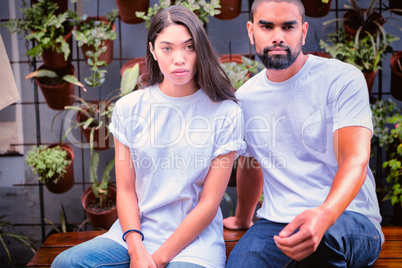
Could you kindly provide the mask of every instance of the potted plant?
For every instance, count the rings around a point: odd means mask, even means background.
[[[391,57],[390,61],[391,71],[392,69],[391,76],[391,95],[395,98],[399,100],[402,100],[402,91],[401,87],[402,83],[402,51],[399,51],[394,53]]]
[[[396,14],[398,15],[402,15],[402,1],[398,0],[389,0],[389,8],[391,12]]]
[[[71,189],[74,184],[74,171],[73,169],[74,153],[71,147],[66,144],[52,144],[48,146],[39,145],[41,146],[34,146],[27,152],[27,156],[25,160],[26,164],[32,168],[33,173],[38,175],[38,180],[42,183],[44,183],[49,191],[57,194],[66,192]]]
[[[366,79],[369,92],[371,91],[376,74],[380,67],[379,63],[385,53],[393,52],[390,44],[394,41],[398,40],[399,38],[387,33],[385,39],[378,37],[380,36],[375,37],[368,33],[365,37],[353,40],[348,37],[343,29],[340,27],[339,32],[328,34],[327,38],[331,45],[320,39],[320,46],[334,58],[336,58],[340,60],[354,65],[362,71]]]
[[[120,96],[123,96],[128,94],[134,90],[138,88],[140,72],[140,67],[139,63],[137,63],[132,66],[128,67],[123,70],[121,82],[120,87]]]
[[[117,10],[112,10],[112,12],[108,13],[106,17],[87,17],[86,15],[78,19],[78,23],[77,30],[73,31],[73,35],[76,40],[79,47],[81,47],[83,52],[86,63],[91,67],[91,76],[84,79],[88,86],[95,87],[102,85],[105,79],[106,70],[99,69],[99,67],[108,65],[113,59],[113,42],[117,37],[114,22],[117,16]]]
[[[212,0],[208,2],[204,0],[175,0],[174,5],[178,5],[187,7],[197,15],[203,25],[209,23],[209,16],[214,16],[220,13],[219,7],[220,8],[219,0]],[[172,0],[159,0],[159,4],[154,4],[151,8],[150,6],[146,15],[145,12],[136,12],[136,16],[142,19],[146,22],[146,28],[148,28],[151,20],[153,16],[159,12],[159,11],[172,5]]]
[[[63,110],[66,106],[74,104],[74,94],[75,92],[74,85],[81,86],[86,92],[86,90],[83,84],[79,82],[75,76],[75,68],[71,63],[67,68],[52,70],[47,69],[48,66],[42,65],[35,71],[27,75],[24,79],[33,78],[34,76],[36,82],[39,86],[49,107],[56,110]]]
[[[235,18],[238,17],[241,11],[241,7],[242,1],[240,0],[220,0],[218,5],[222,6],[219,9],[220,13],[215,15],[216,18],[223,20],[230,20]]]
[[[0,264],[4,267],[14,267],[12,263],[12,259],[9,248],[8,247],[9,243],[9,239],[17,241],[20,244],[27,248],[29,248],[35,255],[36,251],[34,244],[32,244],[36,241],[32,241],[29,237],[22,235],[18,233],[13,229],[14,225],[9,222],[10,221],[6,221],[3,219],[7,216],[5,215],[1,215],[0,218],[0,244],[6,253],[7,259],[4,259],[4,258],[0,256]]]
[[[250,78],[252,74],[256,74],[265,67],[262,64],[247,57],[241,56],[241,61],[236,60],[236,57],[233,57],[232,60],[226,60],[224,55],[223,58],[221,65],[224,70],[228,76],[230,80],[233,87],[237,90],[241,86]]]
[[[2,25],[7,27],[10,32],[21,34],[26,32],[29,34],[25,36],[26,40],[34,42],[34,46],[26,51],[26,54],[33,57],[37,57],[42,56],[45,65],[51,68],[62,68],[68,66],[71,62],[72,56],[71,58],[72,35],[73,26],[69,19],[74,17],[74,13],[69,11],[55,15],[58,9],[58,5],[49,0],[38,0],[36,4],[34,4],[30,7],[26,7],[22,9],[25,18],[10,20]]]
[[[110,173],[114,166],[114,158],[109,161],[103,172],[101,180],[99,182],[97,177],[99,158],[99,154],[95,152],[91,155],[90,172],[90,180],[92,185],[85,190],[81,198],[82,205],[87,213],[92,225],[93,229],[109,229],[113,223],[117,220],[116,195],[116,187],[109,182],[110,178]]]
[[[81,103],[79,106],[67,106],[64,108],[71,110],[76,111],[76,123],[73,128],[80,127],[84,135],[85,139],[89,144],[89,148],[92,150],[96,150],[100,151],[108,149],[113,140],[111,136],[109,131],[108,126],[110,122],[113,109],[114,105],[110,99],[105,101],[96,101],[88,102],[81,98],[77,96],[74,97]],[[68,133],[71,129],[66,132]]]
[[[149,0],[116,0],[116,2],[120,18],[124,23],[131,24],[137,24],[143,22],[143,20],[139,18],[135,15],[135,12],[145,12],[148,10],[149,6]]]
[[[333,0],[301,0],[305,8],[305,15],[311,17],[316,18],[325,17],[329,13],[332,1]]]

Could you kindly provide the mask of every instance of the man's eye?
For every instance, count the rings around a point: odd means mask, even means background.
[[[294,29],[294,26],[289,25],[287,26],[282,27],[286,30],[289,30]]]
[[[262,28],[265,29],[272,29],[272,26],[268,25],[263,25]]]

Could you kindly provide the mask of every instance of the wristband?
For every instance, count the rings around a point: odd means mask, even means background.
[[[140,234],[142,238],[142,242],[144,240],[144,236],[142,232],[138,230],[134,229],[129,229],[131,230],[127,230],[126,233],[125,231],[122,237],[123,241],[126,242],[125,236],[129,233],[132,232],[136,232]]]

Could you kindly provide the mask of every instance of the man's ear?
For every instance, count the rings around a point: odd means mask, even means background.
[[[157,60],[157,59],[155,51],[151,42],[149,42],[149,46],[151,54],[152,54],[154,59],[155,59],[156,62]]]
[[[247,22],[247,27],[248,35],[251,45],[254,45],[254,41],[253,26],[254,26],[252,22],[250,21]]]
[[[302,26],[302,45],[306,44],[305,43],[305,41],[307,34],[309,26],[308,22],[304,22]]]

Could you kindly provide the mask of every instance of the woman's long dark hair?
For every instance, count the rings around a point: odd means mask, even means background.
[[[194,77],[197,84],[206,94],[212,101],[217,102],[225,100],[232,100],[236,101],[233,88],[227,75],[220,65],[217,54],[212,47],[199,19],[193,12],[186,8],[181,6],[172,6],[162,10],[153,17],[149,28],[147,42],[146,61],[149,74],[149,78],[144,87],[151,86],[162,83],[164,77],[159,68],[157,61],[155,61],[150,51],[150,42],[155,48],[155,41],[157,37],[164,29],[173,24],[182,25],[186,27],[193,40],[193,43],[197,57],[197,70]]]

